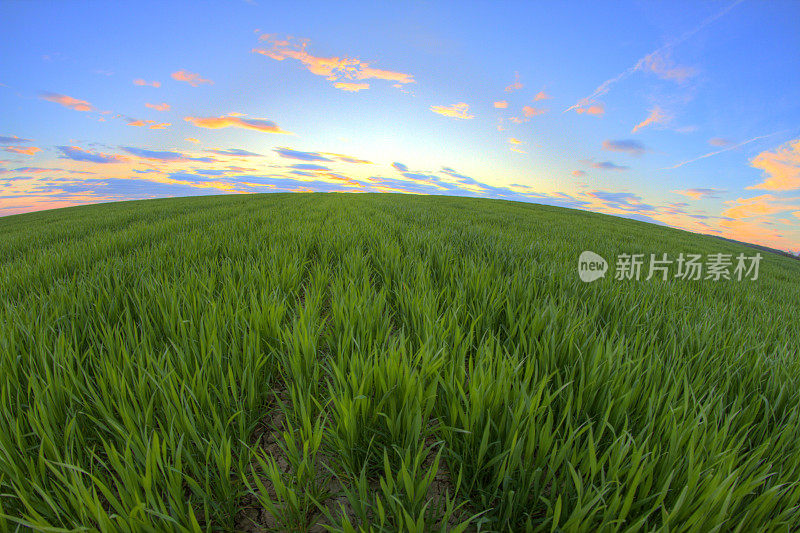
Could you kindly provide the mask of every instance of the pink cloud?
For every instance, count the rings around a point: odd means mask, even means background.
[[[177,81],[187,82],[194,87],[196,87],[202,84],[213,84],[214,82],[209,79],[202,78],[199,74],[190,72],[185,70],[181,70],[175,72],[171,74],[171,77]]]
[[[93,106],[87,101],[77,99],[69,96],[56,93],[42,93],[39,98],[52,102],[57,103],[65,107],[78,111],[87,112],[93,110]]]
[[[161,85],[161,83],[157,81],[153,81],[149,82],[141,78],[138,78],[133,80],[133,84],[139,86],[150,86],[155,88],[159,88]]]
[[[655,106],[650,109],[648,116],[641,122],[632,128],[632,134],[643,128],[653,124],[663,124],[669,121],[672,118],[664,112],[659,106]]]
[[[171,106],[170,105],[166,103],[156,104],[146,103],[145,106],[152,109],[159,111],[167,111],[169,110]]]

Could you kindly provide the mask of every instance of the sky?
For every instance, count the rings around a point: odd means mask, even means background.
[[[800,252],[800,5],[798,1],[735,0],[695,2],[277,2],[234,0],[215,2],[49,2],[4,0],[0,5],[0,216],[75,205],[133,199],[216,194],[325,191],[443,194],[523,201],[595,211]]]

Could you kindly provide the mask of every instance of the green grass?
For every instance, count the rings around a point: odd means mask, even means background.
[[[588,248],[612,261],[618,253],[755,253],[739,244],[624,219],[552,207],[476,199],[386,195],[276,194],[155,200],[83,207],[0,218],[0,531],[229,531],[265,527],[300,531],[319,523],[332,530],[631,531],[787,530],[800,528],[800,262],[765,251],[758,281],[616,281],[612,275],[587,285],[577,275],[577,254]]]

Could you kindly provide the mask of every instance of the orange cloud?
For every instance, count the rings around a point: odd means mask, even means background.
[[[133,83],[138,86],[150,86],[155,88],[159,88],[161,86],[161,82],[155,81],[149,82],[141,78],[133,79]]]
[[[93,106],[89,102],[81,100],[65,95],[54,93],[41,93],[40,98],[48,101],[53,102],[77,111],[88,112],[93,110]]]
[[[334,87],[343,90],[353,92],[370,88],[368,84],[356,82],[371,79],[379,79],[394,82],[394,86],[415,82],[412,75],[404,73],[374,68],[368,63],[355,58],[333,56],[329,57],[323,57],[310,54],[307,50],[309,40],[301,40],[297,44],[288,39],[279,39],[270,34],[264,34],[259,39],[268,42],[272,48],[256,48],[252,51],[279,61],[289,58],[297,60],[312,74],[323,76],[328,80],[334,82]]]
[[[509,143],[511,144],[518,145],[522,143],[520,140],[512,137],[511,136],[508,140]]]
[[[546,109],[538,108],[525,105],[527,106],[523,106],[523,113],[525,117],[528,117],[540,115],[546,113],[547,111]]]
[[[457,103],[450,106],[430,106],[430,110],[434,112],[445,116],[462,119],[471,119],[475,116],[469,114],[469,108],[468,104],[461,102],[463,103]]]
[[[548,99],[552,98],[551,96],[544,91],[541,91],[535,95],[534,100],[535,101],[539,101]]]
[[[755,216],[760,216],[773,214],[786,211],[800,206],[782,204],[780,199],[769,194],[759,196],[750,198],[739,198],[736,200],[726,201],[725,203],[731,206],[726,210],[722,212],[722,216],[735,219],[748,218]]]
[[[604,105],[601,103],[597,103],[587,106],[589,107],[579,106],[575,107],[575,111],[579,114],[587,114],[595,116],[602,116],[605,112]]]
[[[27,155],[35,155],[36,153],[41,151],[41,149],[37,147],[25,147],[9,146],[4,148],[5,151],[12,153]]]
[[[195,87],[196,87],[202,84],[211,84],[215,83],[211,80],[202,78],[199,74],[183,70],[174,72],[170,75],[174,80],[186,82]]]
[[[575,177],[582,177],[586,176],[587,173],[585,171],[581,170],[576,170],[572,172],[572,175]]]
[[[497,101],[493,103],[494,107],[500,109],[504,109],[508,108],[508,104],[509,105],[507,101]]]
[[[513,91],[522,89],[524,87],[522,83],[520,81],[520,77],[518,72],[515,72],[515,81],[504,89],[507,92],[513,92]]]
[[[632,133],[636,132],[640,129],[652,124],[662,124],[668,122],[671,118],[658,106],[654,106],[650,111],[647,117],[643,121],[638,124],[632,129]]]
[[[750,161],[751,166],[762,170],[765,175],[764,181],[756,185],[747,187],[747,189],[782,190],[791,190],[800,188],[800,139],[796,139],[783,145],[772,151],[763,151]]]
[[[202,142],[199,139],[195,138],[185,138],[185,142],[186,141],[198,144]]]
[[[238,116],[226,115],[228,116],[200,118],[202,117],[185,117],[185,120],[193,124],[198,127],[209,129],[217,129],[231,127],[235,127],[254,130],[269,133],[291,134],[291,132],[282,130],[277,124],[272,121],[258,118],[250,119],[245,119]]]
[[[164,129],[172,125],[171,123],[154,123],[149,126],[149,129]]]
[[[368,83],[339,82],[335,82],[334,87],[336,88],[351,92],[356,92],[370,88]]]
[[[145,106],[152,109],[159,111],[167,111],[169,110],[171,106],[170,105],[166,103],[156,104],[146,103]]]
[[[800,218],[800,211],[796,211],[792,213],[792,215],[798,218]]]

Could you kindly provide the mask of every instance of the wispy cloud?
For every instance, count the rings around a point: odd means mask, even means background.
[[[56,103],[71,109],[84,112],[93,111],[93,107],[89,102],[71,97],[66,95],[55,93],[46,92],[39,95],[41,99]]]
[[[605,140],[602,144],[602,149],[609,151],[620,152],[635,156],[639,156],[647,152],[647,148],[640,142],[633,140]]]
[[[341,82],[336,82],[333,87],[349,92],[357,92],[363,90],[369,89],[369,83]]]
[[[669,56],[663,53],[656,53],[646,56],[643,60],[641,66],[643,70],[651,72],[663,79],[674,81],[679,83],[683,83],[689,78],[695,75],[698,72],[692,67],[676,65]]]
[[[540,91],[535,95],[534,100],[535,101],[539,101],[548,99],[552,98],[551,96],[544,91]]]
[[[133,84],[139,86],[148,86],[156,88],[159,88],[162,84],[158,81],[148,81],[144,79],[140,78],[138,78],[133,80]]]
[[[691,188],[693,189],[677,190],[673,191],[674,193],[689,197],[698,200],[708,198],[719,198],[719,195],[726,192],[726,191],[722,189],[710,188]]]
[[[3,148],[6,152],[19,154],[24,155],[35,155],[36,153],[41,151],[41,149],[37,147],[31,146],[27,147],[15,146],[8,146]]]
[[[789,190],[800,189],[800,139],[795,139],[771,151],[763,151],[750,161],[751,166],[762,170],[765,175],[764,181],[756,185],[747,187],[747,189],[780,190]]]
[[[508,104],[509,105],[507,101],[495,101],[493,104],[495,108],[502,109],[504,109],[508,108]]]
[[[474,115],[469,114],[469,105],[462,102],[446,106],[438,106],[434,105],[430,106],[430,110],[441,115],[461,119],[470,119],[474,118]]]
[[[520,80],[520,76],[518,72],[515,72],[515,81],[504,89],[507,92],[511,92],[519,90],[523,88],[524,87]]]
[[[145,106],[152,109],[159,111],[167,111],[169,110],[171,106],[170,105],[166,103],[156,104],[146,103]]]
[[[209,79],[202,78],[200,74],[195,73],[184,70],[180,70],[172,73],[171,77],[177,81],[185,82],[190,84],[191,86],[196,87],[202,84],[213,84],[214,82]]]
[[[327,57],[313,55],[308,51],[309,43],[307,39],[294,40],[289,38],[283,39],[271,34],[264,34],[259,38],[271,46],[267,48],[254,48],[252,52],[264,55],[278,61],[289,59],[297,60],[311,73],[323,77],[332,82],[335,88],[347,91],[355,92],[369,88],[369,84],[362,80],[376,79],[392,82],[396,86],[415,82],[413,76],[402,72],[373,68],[370,63],[356,58],[335,56]]]
[[[186,161],[209,162],[216,161],[210,157],[194,157],[179,152],[171,151],[152,150],[127,146],[123,146],[122,149],[126,152],[137,157],[153,161],[170,162],[182,162]]]
[[[576,106],[575,111],[579,114],[586,114],[596,116],[600,116],[604,115],[605,111],[604,105],[601,103],[588,103],[584,106]]]
[[[664,124],[671,120],[672,117],[665,112],[658,106],[653,106],[650,110],[647,117],[641,122],[634,126],[631,133],[635,133],[639,130],[653,124]]]
[[[767,135],[759,136],[753,138],[723,149],[704,154],[695,158],[678,163],[673,166],[664,168],[660,170],[672,170],[697,161],[722,153],[729,151],[759,140],[784,132],[783,130],[779,132],[775,132]]]
[[[32,139],[25,139],[14,135],[15,136],[0,136],[0,144],[24,144],[32,142]]]
[[[200,128],[215,129],[233,127],[253,130],[268,133],[291,134],[290,132],[283,130],[274,122],[269,120],[258,118],[249,119],[243,118],[237,114],[218,117],[185,117],[185,120]]]
[[[273,150],[281,157],[305,161],[332,161],[332,159],[317,152],[304,152],[284,147],[280,147]]]
[[[708,144],[712,146],[721,147],[729,146],[735,142],[725,138],[715,137],[708,140]]]
[[[581,162],[596,169],[605,170],[622,171],[627,170],[631,167],[616,164],[610,161],[603,161],[597,162],[590,159],[588,160],[582,160]]]
[[[76,146],[57,146],[56,148],[63,154],[59,157],[63,159],[68,159],[76,161],[102,164],[117,163],[127,161],[124,157],[112,154],[107,154],[94,151],[86,150]]]
[[[525,105],[522,109],[525,117],[529,117],[541,115],[546,113],[548,109],[539,108],[531,106]]]
[[[639,59],[636,63],[616,76],[605,81],[596,88],[595,91],[588,96],[581,99],[575,104],[564,111],[565,112],[577,109],[585,106],[606,94],[613,85],[626,78],[638,71],[653,63],[653,58],[658,57],[667,52],[674,47],[690,38],[716,20],[726,14],[732,9],[745,0],[736,0],[726,7],[683,34],[677,39],[670,41],[648,54]]]

